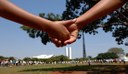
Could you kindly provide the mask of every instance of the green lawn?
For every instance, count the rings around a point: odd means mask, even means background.
[[[0,74],[47,74],[52,71],[88,71],[90,72],[91,70],[91,73],[87,73],[90,74],[117,74],[119,73],[128,74],[128,64],[124,64],[126,65],[122,64],[121,65],[119,64],[95,64],[90,66],[86,65],[82,65],[68,64],[59,64],[57,65],[41,65],[25,66],[21,66],[5,67],[0,67]]]
[[[62,64],[58,65],[52,65],[48,64],[50,65],[39,65],[25,66],[19,66],[5,67],[0,67],[0,74],[47,74],[51,71],[56,71],[60,68],[62,71],[63,68],[67,67],[67,68],[75,65],[70,65],[68,64],[69,65],[65,64],[60,65]],[[61,69],[61,68],[62,68],[62,69]]]

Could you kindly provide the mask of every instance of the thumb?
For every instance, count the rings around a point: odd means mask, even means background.
[[[65,26],[68,26],[76,22],[77,19],[71,19],[73,20],[68,20],[62,21]]]

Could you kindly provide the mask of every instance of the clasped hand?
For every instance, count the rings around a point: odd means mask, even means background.
[[[79,31],[76,24],[75,25],[76,19],[72,20],[60,21],[53,22],[56,24],[57,24],[59,25],[55,27],[59,30],[59,31],[55,33],[54,34],[51,30],[51,34],[49,31],[48,33],[52,42],[58,47],[62,47],[68,45],[66,44],[70,44],[74,42],[75,42],[78,36],[78,31]],[[63,30],[62,28],[63,26]],[[63,33],[64,32],[66,33]]]

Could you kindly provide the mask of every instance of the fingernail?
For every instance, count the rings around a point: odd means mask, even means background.
[[[76,19],[76,18],[72,20],[74,21],[78,20]]]

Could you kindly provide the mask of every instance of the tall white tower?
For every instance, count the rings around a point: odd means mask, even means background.
[[[66,49],[66,56],[70,59],[72,59],[72,48],[70,47],[66,47],[65,51]]]
[[[69,59],[72,59],[72,49],[73,48],[69,47]]]
[[[66,55],[68,58],[69,54],[68,47],[66,47]]]

